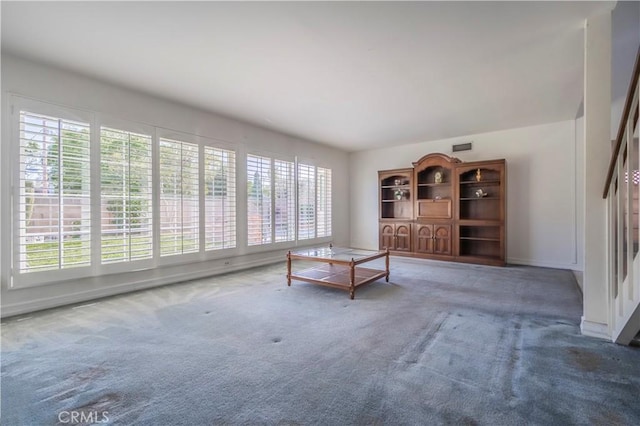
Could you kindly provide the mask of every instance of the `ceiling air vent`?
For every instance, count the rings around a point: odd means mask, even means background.
[[[452,145],[452,152],[457,152],[471,150],[472,148],[472,143],[470,142],[468,143],[467,143]]]

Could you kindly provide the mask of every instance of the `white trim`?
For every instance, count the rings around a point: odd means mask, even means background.
[[[159,126],[154,126],[156,133],[156,137],[159,138],[171,139],[200,144],[201,143],[231,150],[238,150],[238,147],[243,143],[229,141],[218,137],[206,136],[194,133],[183,131],[170,129]]]
[[[532,259],[523,259],[519,258],[507,257],[507,264],[523,265],[527,266],[544,267],[549,268],[560,269],[577,270],[576,267],[577,265],[573,263],[563,263],[555,262],[543,261]]]
[[[251,147],[247,147],[245,157],[249,155],[261,157],[265,157],[270,158],[274,160],[279,160],[291,162],[295,163],[295,156],[288,154],[283,154],[273,151],[266,150],[262,149],[256,149]]]
[[[95,116],[95,112],[85,109],[60,105],[53,103],[23,96],[15,94],[10,94],[10,106],[16,108],[14,116],[18,116],[19,109],[35,109],[38,111],[30,111],[36,113],[46,115],[60,116],[59,118],[75,121],[82,121],[92,123]]]
[[[583,275],[583,271],[576,270],[572,270],[573,275],[580,290],[581,294],[583,293],[583,280],[584,282]]]
[[[110,115],[99,113],[95,113],[96,121],[96,125],[98,129],[98,135],[100,135],[102,127],[133,133],[145,135],[154,137],[154,127],[147,124],[138,123]]]
[[[611,341],[611,334],[609,328],[607,324],[599,323],[585,320],[584,316],[582,316],[580,325],[581,333],[586,336]]]

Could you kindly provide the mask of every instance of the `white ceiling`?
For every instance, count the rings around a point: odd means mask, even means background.
[[[256,2],[2,2],[2,50],[51,64],[303,138],[343,148],[348,151],[453,137],[575,118],[582,98],[583,72],[583,30],[585,18],[613,7],[613,2]]]

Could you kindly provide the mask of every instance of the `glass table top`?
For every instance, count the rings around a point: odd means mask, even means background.
[[[355,261],[361,260],[373,256],[378,255],[385,252],[350,248],[331,247],[320,247],[316,248],[312,248],[292,251],[292,255],[324,259],[331,259],[341,261],[351,261],[352,259]]]

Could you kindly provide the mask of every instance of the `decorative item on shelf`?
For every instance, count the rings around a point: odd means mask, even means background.
[[[394,195],[396,199],[397,200],[401,200],[405,199],[406,195],[406,193],[404,189],[397,189],[394,191]]]
[[[475,193],[476,197],[481,198],[488,196],[488,193],[483,191],[483,189],[479,188]]]
[[[395,186],[399,186],[402,185],[402,180],[398,179],[397,178],[394,182]]]
[[[434,176],[434,181],[437,185],[438,184],[443,182],[443,175],[441,171],[437,171]]]
[[[482,178],[481,171],[480,169],[477,169],[476,175],[475,175],[477,183],[478,182],[480,182]]]

